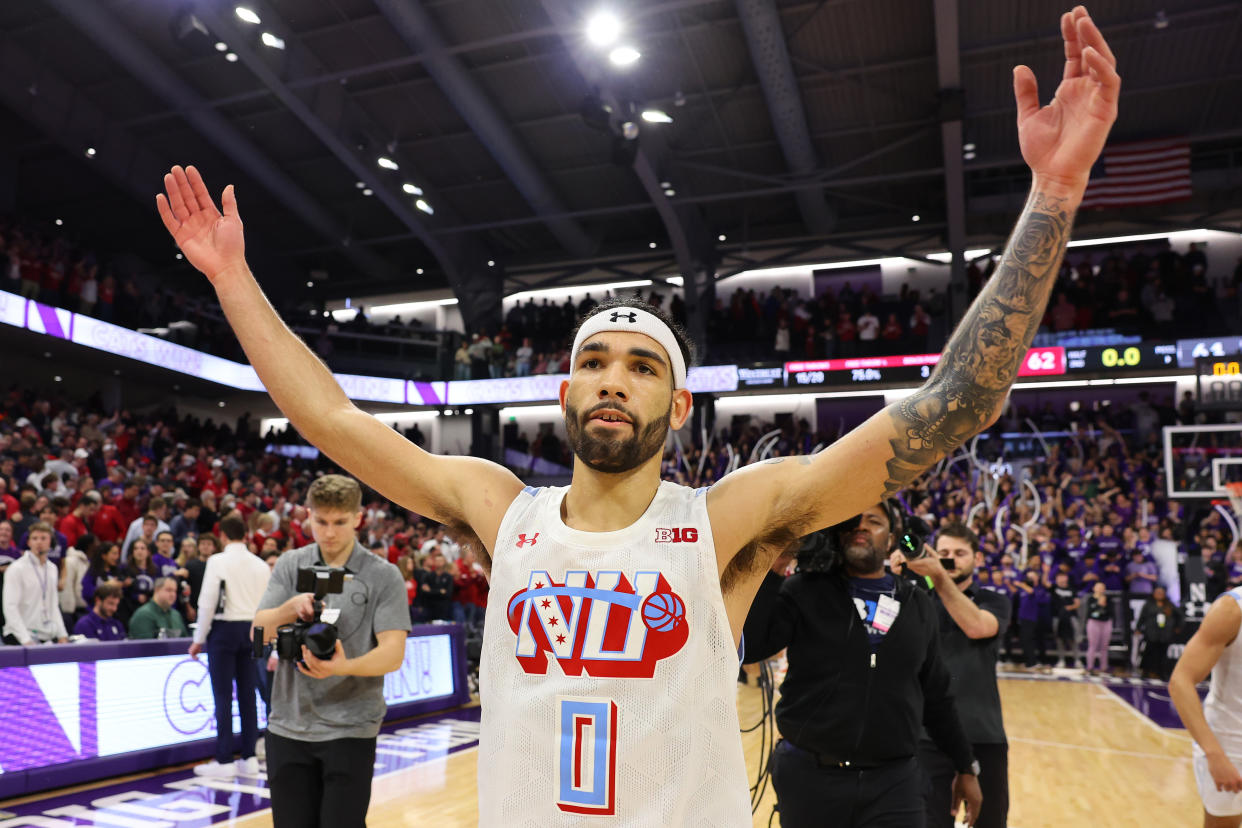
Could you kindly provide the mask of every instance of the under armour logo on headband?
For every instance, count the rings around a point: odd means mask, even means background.
[[[636,324],[638,320],[637,314],[632,312],[627,313],[613,312],[609,320],[614,323],[620,322],[623,317],[630,323]]]

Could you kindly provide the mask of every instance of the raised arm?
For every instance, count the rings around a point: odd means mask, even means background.
[[[506,507],[523,487],[516,477],[501,466],[477,458],[433,456],[353,405],[317,356],[284,324],[263,293],[245,261],[243,229],[232,184],[225,188],[218,211],[197,169],[176,167],[163,179],[167,194],[157,195],[157,207],[165,225],[188,260],[210,280],[230,324],[269,395],[298,431],[309,441],[360,480],[403,507],[446,524],[469,527],[491,552]]]
[[[1061,18],[1066,58],[1065,74],[1053,100],[1041,109],[1034,75],[1025,65],[1014,68],[1014,83],[1020,146],[1034,177],[1031,192],[994,273],[954,332],[929,380],[908,398],[889,406],[814,458],[781,458],[741,470],[713,488],[710,502],[722,573],[731,549],[741,549],[770,535],[780,542],[834,524],[901,490],[932,465],[996,421],[1043,316],[1070,233],[1074,213],[1083,195],[1092,165],[1100,153],[1115,116],[1120,83],[1112,53],[1081,5]],[[768,563],[757,559],[751,572],[762,572]],[[774,555],[782,543],[764,544]]]

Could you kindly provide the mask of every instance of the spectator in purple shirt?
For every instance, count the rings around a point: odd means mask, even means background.
[[[1097,553],[1102,557],[1120,550],[1122,546],[1122,542],[1120,538],[1115,535],[1113,525],[1105,523],[1101,528],[1098,535],[1093,538]]]
[[[1110,553],[1101,553],[1096,563],[1096,569],[1100,580],[1104,583],[1107,590],[1112,591],[1122,591],[1125,585],[1124,570],[1124,565],[1119,552],[1114,551]]]
[[[1019,634],[1024,656],[1025,667],[1029,670],[1035,669],[1043,659],[1045,654],[1045,631],[1043,621],[1048,618],[1051,598],[1049,592],[1038,571],[1028,569],[1020,580],[1014,580],[1014,586],[1017,590],[1018,604]]]
[[[101,641],[112,641],[125,640],[127,636],[125,627],[115,615],[120,603],[122,588],[120,583],[113,581],[100,584],[95,590],[93,610],[78,620],[73,630],[74,634]]]
[[[1152,594],[1159,581],[1159,569],[1155,563],[1146,559],[1142,550],[1135,547],[1131,553],[1131,559],[1125,569],[1125,580],[1130,597],[1144,600]]]
[[[108,581],[120,581],[123,587],[128,587],[130,583],[119,567],[121,549],[117,542],[99,542],[90,553],[90,565],[82,581],[83,601],[92,602],[98,586]]]
[[[155,581],[163,575],[161,568],[156,562],[147,542],[142,538],[137,538],[131,544],[129,557],[122,568],[125,576],[131,583],[125,591],[124,601],[126,618],[130,617],[139,607],[149,601],[153,592]]]

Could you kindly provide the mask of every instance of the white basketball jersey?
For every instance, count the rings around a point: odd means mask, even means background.
[[[526,488],[507,509],[495,546],[482,652],[480,683],[482,722],[478,764],[480,826],[576,826],[586,822],[633,826],[751,826],[749,791],[735,702],[739,663],[721,593],[704,489],[695,490],[664,481],[646,512],[631,527],[597,534],[568,528],[559,515],[567,488]]]
[[[1206,722],[1228,756],[1236,760],[1242,757],[1242,642],[1237,637],[1224,650],[1212,671],[1209,692],[1204,702],[1204,710]],[[1226,593],[1242,605],[1242,588],[1236,588]],[[1204,755],[1200,746],[1194,743],[1194,755]]]

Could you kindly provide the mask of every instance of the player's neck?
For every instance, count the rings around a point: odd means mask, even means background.
[[[575,530],[591,532],[609,532],[627,528],[642,516],[653,500],[659,486],[659,456],[628,472],[620,474],[606,474],[592,470],[575,457],[574,477],[561,505],[561,517],[566,526]]]

